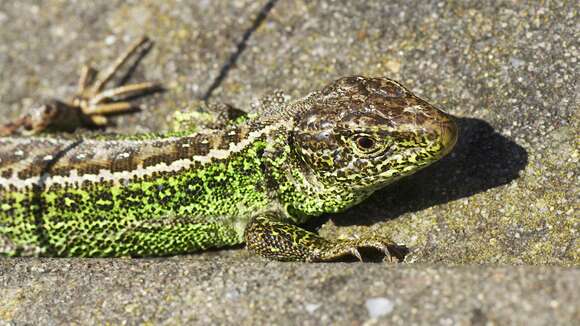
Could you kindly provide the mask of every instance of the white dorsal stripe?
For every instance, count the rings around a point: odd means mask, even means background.
[[[68,175],[64,176],[52,175],[49,173],[24,179],[20,179],[15,170],[9,178],[0,176],[0,185],[7,188],[12,186],[19,190],[36,185],[47,188],[56,184],[80,185],[86,181],[95,183],[113,181],[114,184],[119,185],[123,179],[141,178],[151,175],[156,172],[162,173],[171,172],[176,172],[191,168],[197,163],[206,164],[210,163],[214,160],[220,160],[228,158],[232,154],[237,153],[243,150],[260,137],[270,132],[287,124],[287,122],[281,122],[269,125],[259,130],[250,132],[246,138],[237,143],[230,143],[228,150],[218,149],[211,149],[207,155],[197,155],[187,159],[182,159],[174,161],[169,164],[162,162],[158,164],[146,167],[139,165],[135,170],[112,172],[107,169],[102,169],[96,174],[87,174],[79,175],[76,169],[70,170]]]

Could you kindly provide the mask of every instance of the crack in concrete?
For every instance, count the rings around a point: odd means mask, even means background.
[[[202,98],[203,101],[208,101],[212,94],[221,84],[225,79],[236,62],[247,46],[247,41],[259,27],[267,17],[269,13],[278,0],[268,0],[261,9],[250,27],[245,31],[241,40],[237,44],[236,51],[232,53],[220,70],[220,72],[204,94]]]

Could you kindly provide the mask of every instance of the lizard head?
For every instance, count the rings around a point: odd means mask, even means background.
[[[387,78],[371,78],[354,76],[339,79],[312,95],[310,105],[296,117],[297,123],[292,135],[295,150],[303,169],[315,177],[317,183],[326,190],[333,188],[337,193],[353,193],[361,195],[351,201],[359,201],[374,191],[402,177],[413,173],[436,161],[451,151],[457,140],[457,127],[452,117],[416,96],[397,82]],[[344,207],[335,209],[340,210],[349,206]]]

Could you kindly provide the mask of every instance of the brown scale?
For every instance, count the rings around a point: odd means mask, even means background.
[[[12,176],[14,171],[12,168],[8,168],[4,170],[3,169],[0,173],[0,176],[4,178],[8,178]]]
[[[38,141],[32,141],[29,139],[7,138],[0,142],[0,175],[4,178],[10,178],[14,172],[22,179],[40,175],[47,169],[56,156],[55,154],[64,149],[68,143],[64,142],[50,142],[43,139],[38,139]]]
[[[111,158],[110,169],[111,172],[131,171],[137,168],[137,160],[135,159],[137,155],[132,148],[130,149],[124,149],[117,155],[113,158]]]

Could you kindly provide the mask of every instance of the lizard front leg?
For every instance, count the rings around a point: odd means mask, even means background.
[[[183,132],[192,133],[202,129],[223,129],[229,126],[233,126],[241,124],[249,118],[247,112],[224,103],[209,104],[202,102],[197,102],[191,107],[175,112],[171,118],[172,124],[172,130],[176,132]]]
[[[247,249],[267,258],[285,261],[295,261],[314,262],[335,261],[348,256],[353,256],[362,261],[359,248],[372,248],[382,251],[388,260],[393,261],[393,257],[401,261],[404,255],[400,247],[388,239],[377,237],[343,240],[328,240],[292,224],[282,222],[275,213],[268,213],[252,219],[245,231],[245,241]]]
[[[172,118],[173,126],[173,130],[177,132],[184,131],[193,132],[199,129],[221,129],[240,124],[255,117],[274,114],[282,110],[288,99],[282,91],[277,90],[269,94],[264,96],[252,105],[251,111],[247,112],[226,103],[217,103],[209,104],[206,102],[201,102],[183,110],[175,112]]]

